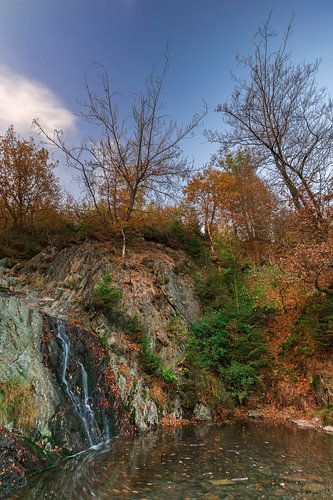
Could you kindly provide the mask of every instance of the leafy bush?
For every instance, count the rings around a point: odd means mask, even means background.
[[[117,288],[110,286],[110,284],[112,277],[110,273],[104,273],[101,280],[97,283],[92,292],[92,303],[94,308],[103,312],[107,313],[115,309],[119,303],[122,297],[122,292]]]
[[[185,405],[192,409],[199,400],[203,402],[210,407],[214,408],[218,405],[223,403],[224,406],[230,406],[231,401],[229,396],[226,392],[224,385],[218,376],[217,376],[209,370],[201,368],[196,364],[187,359],[187,363],[183,367],[183,376],[181,382],[181,386],[185,396]]]
[[[202,237],[199,230],[195,231],[189,228],[180,220],[176,220],[169,226],[169,231],[170,239],[178,245],[181,248],[194,258],[202,258],[206,256],[207,250]]]
[[[220,311],[207,313],[192,326],[188,348],[188,355],[193,362],[203,368],[215,371],[220,377],[230,395],[241,403],[253,393],[260,380],[259,368],[266,364],[265,354],[266,350],[266,343],[260,330],[257,326],[246,323],[232,314],[226,314]]]
[[[161,370],[161,361],[159,357],[154,354],[150,341],[150,340],[147,334],[144,334],[140,343],[141,351],[145,361],[147,371],[151,373],[157,372]]]
[[[168,365],[163,365],[161,368],[161,375],[165,382],[172,383],[176,383],[177,381],[177,376],[173,373],[173,369],[172,366]]]
[[[260,379],[258,374],[257,367],[250,364],[236,362],[232,362],[229,366],[220,368],[220,372],[228,392],[235,399],[241,403],[247,399],[253,392]]]
[[[321,421],[323,425],[333,425],[333,407],[319,407],[312,410],[312,415],[310,416],[320,418]]]
[[[232,300],[232,286],[230,282],[230,275],[231,271],[230,268],[224,268],[218,269],[213,264],[209,264],[202,272],[196,274],[194,278],[195,288],[196,292],[204,307],[214,309],[224,306],[224,307],[228,307]]]

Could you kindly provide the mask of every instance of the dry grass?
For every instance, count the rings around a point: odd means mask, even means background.
[[[164,405],[167,401],[167,395],[164,390],[163,383],[163,382],[157,380],[152,383],[152,384],[150,388],[150,397],[160,405]]]
[[[26,431],[31,431],[35,425],[36,421],[36,415],[37,409],[34,400],[31,385],[19,380],[12,380],[8,381],[0,382],[0,425],[4,425],[12,423],[14,427]]]

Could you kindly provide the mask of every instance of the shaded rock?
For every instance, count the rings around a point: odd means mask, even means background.
[[[333,379],[331,373],[320,373],[315,375],[314,374],[311,386],[315,396],[318,406],[325,407],[333,407]]]
[[[0,260],[0,269],[2,270],[6,268],[7,266],[7,259],[5,258],[1,259]]]
[[[194,417],[198,420],[204,421],[208,421],[212,419],[211,409],[203,404],[201,403],[197,403],[193,411]]]
[[[0,496],[4,498],[7,493],[10,494],[14,487],[20,487],[26,484],[28,476],[52,464],[56,461],[56,457],[49,454],[36,445],[25,442],[24,438],[0,428]]]

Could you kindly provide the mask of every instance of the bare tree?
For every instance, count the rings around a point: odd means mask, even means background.
[[[267,176],[281,192],[287,194],[297,210],[310,209],[320,218],[322,214],[323,206],[330,201],[332,190],[333,130],[333,119],[332,104],[325,89],[319,89],[315,80],[320,62],[294,64],[287,46],[291,29],[291,22],[277,50],[270,49],[275,34],[270,30],[270,15],[256,35],[253,55],[237,59],[249,73],[249,80],[235,78],[235,85],[231,101],[218,106],[217,111],[223,113],[225,123],[228,127],[226,133],[206,132],[210,140],[221,144],[223,150],[244,147],[256,151],[261,162],[266,168]]]
[[[79,147],[71,148],[67,146],[60,131],[55,131],[53,137],[46,133],[36,120],[35,123],[48,142],[56,146],[66,155],[68,165],[79,171],[82,180],[97,210],[101,209],[100,200],[106,208],[109,219],[120,227],[123,235],[125,252],[125,228],[135,210],[142,210],[148,200],[156,201],[161,198],[170,197],[175,191],[180,182],[190,174],[191,166],[187,158],[183,157],[181,146],[182,140],[189,136],[199,124],[206,112],[205,103],[201,113],[194,115],[190,123],[180,128],[174,120],[163,113],[164,106],[161,102],[161,92],[167,68],[167,59],[161,76],[157,76],[152,73],[147,79],[144,91],[135,94],[130,101],[128,119],[122,119],[123,111],[119,106],[120,94],[112,92],[107,72],[103,66],[99,66],[102,86],[102,91],[100,95],[96,93],[86,84],[88,99],[80,115],[100,129],[100,137],[96,139],[88,139]]]

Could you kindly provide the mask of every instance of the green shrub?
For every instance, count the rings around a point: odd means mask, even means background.
[[[333,407],[319,407],[312,410],[311,415],[313,417],[321,418],[320,419],[323,425],[333,425]]]
[[[200,259],[204,259],[207,255],[207,249],[203,240],[203,238],[198,228],[196,231],[187,227],[181,220],[176,220],[172,222],[168,230],[171,241],[175,243],[178,247],[183,249],[190,255],[195,258]]]
[[[97,283],[92,292],[92,304],[94,308],[103,312],[107,313],[115,309],[119,303],[122,297],[122,292],[117,288],[110,286],[110,284],[112,277],[110,273],[104,273],[101,280]]]
[[[146,368],[149,373],[152,373],[160,371],[162,366],[160,358],[154,354],[148,334],[144,334],[140,343],[141,351],[143,357],[145,362]]]
[[[193,408],[199,399],[210,407],[214,408],[221,403],[224,406],[232,406],[231,399],[227,393],[224,385],[218,376],[207,369],[200,368],[197,364],[195,365],[187,360],[187,366],[183,367],[183,376],[181,380],[181,387],[185,396],[185,403],[189,408]]]
[[[220,374],[229,393],[235,400],[242,404],[253,392],[260,379],[257,370],[253,365],[236,362],[232,362],[229,366],[220,368]]]
[[[138,314],[133,315],[133,316],[127,314],[123,316],[123,327],[126,332],[132,334],[136,334],[140,333],[144,331],[144,327],[141,322],[140,318]]]
[[[159,375],[163,378],[165,382],[172,383],[177,383],[177,376],[173,372],[173,368],[169,365],[164,365],[160,357],[154,354],[148,334],[143,334],[140,344],[141,352],[145,365],[145,367],[148,373],[153,374],[155,373]]]
[[[161,368],[161,375],[165,382],[172,383],[176,383],[177,381],[177,376],[174,374],[172,366],[168,365],[163,365]]]
[[[193,363],[205,369],[213,370],[221,379],[228,393],[235,399],[242,403],[254,392],[260,380],[259,368],[267,364],[266,351],[266,343],[258,326],[245,323],[233,314],[226,314],[220,311],[207,313],[192,326],[188,347],[187,356]]]
[[[230,278],[231,268],[224,268],[218,269],[213,264],[209,264],[202,272],[196,274],[194,277],[195,290],[201,302],[205,308],[215,309],[223,306],[227,308],[233,300],[232,292],[233,292]]]

